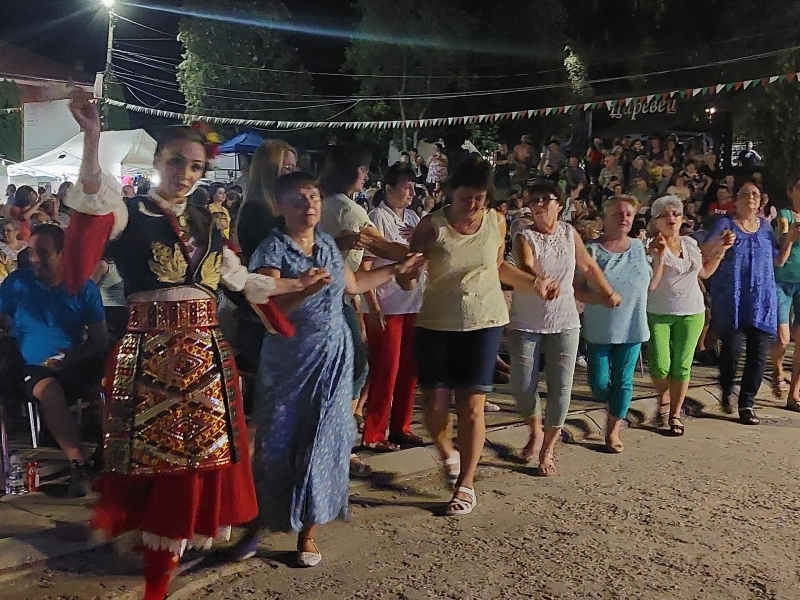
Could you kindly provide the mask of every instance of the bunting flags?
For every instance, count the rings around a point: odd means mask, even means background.
[[[793,82],[800,80],[800,72],[746,80],[715,84],[702,87],[677,90],[642,96],[635,96],[552,107],[523,110],[501,113],[437,118],[382,121],[302,121],[250,120],[186,114],[133,105],[110,99],[103,100],[110,105],[145,114],[179,120],[196,120],[210,123],[281,129],[332,128],[361,129],[398,129],[404,126],[411,128],[424,128],[441,126],[483,123],[495,123],[501,121],[556,115],[568,115],[577,110],[592,111],[604,108],[610,112],[615,107],[619,107],[650,103],[659,98],[663,100],[676,97],[683,98],[694,98],[707,95],[714,95],[724,92],[745,90],[760,85],[764,86],[776,83]],[[19,108],[0,109],[0,114],[19,111]]]

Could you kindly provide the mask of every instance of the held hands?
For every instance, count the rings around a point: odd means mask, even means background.
[[[560,294],[560,287],[558,283],[555,279],[547,277],[539,277],[536,281],[534,289],[534,292],[542,298],[549,301],[558,298]]]
[[[303,288],[304,293],[311,295],[322,289],[331,282],[331,275],[327,270],[319,268],[312,268],[298,278]]]
[[[99,136],[101,130],[99,113],[97,105],[90,102],[88,98],[75,95],[74,94],[69,105],[70,112],[82,131],[87,135],[94,136]]]
[[[367,250],[371,239],[366,233],[362,232],[344,231],[340,236],[336,238],[336,242],[339,249],[343,251],[358,250]]]
[[[417,279],[427,262],[422,253],[409,253],[404,261],[396,263],[394,266],[394,273],[396,277],[401,275],[408,279]]]

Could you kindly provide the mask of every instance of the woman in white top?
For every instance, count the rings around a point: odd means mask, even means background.
[[[413,289],[407,292],[393,279],[365,295],[369,309],[366,321],[366,329],[369,348],[369,388],[363,434],[363,445],[375,451],[394,451],[403,446],[420,446],[424,444],[423,439],[411,432],[411,423],[417,379],[417,372],[413,352],[416,318],[421,306],[424,287],[424,274]],[[389,168],[385,176],[381,203],[368,215],[384,239],[400,244],[407,245],[413,231],[420,219],[410,206],[414,196],[414,172],[409,166],[397,163]],[[366,270],[392,264],[390,260],[373,257],[366,254],[361,267]]]
[[[529,273],[554,280],[559,285],[560,295],[549,300],[527,290],[514,290],[510,314],[511,383],[516,401],[531,430],[529,440],[519,456],[528,463],[538,453],[538,473],[545,477],[556,473],[553,452],[568,411],[580,334],[580,321],[573,286],[576,267],[602,291],[610,308],[619,303],[620,298],[609,285],[597,264],[589,254],[576,230],[569,224],[558,219],[563,206],[556,186],[550,183],[532,185],[528,205],[532,215],[532,223],[517,232],[513,240],[513,250],[516,264]],[[541,354],[545,356],[545,374],[547,385],[547,401],[543,431],[538,383]]]
[[[705,322],[705,304],[698,278],[708,278],[716,271],[724,254],[724,248],[709,259],[704,260],[697,243],[692,237],[678,235],[683,221],[683,203],[679,197],[671,195],[659,199],[651,206],[652,222],[657,232],[650,246],[650,252],[653,258],[653,272],[647,306],[647,313],[651,336],[649,347],[649,368],[654,384],[660,395],[660,403],[655,423],[662,428],[668,424],[670,433],[677,436],[683,435],[684,427],[680,419],[681,411],[688,389],[694,352]]]
[[[3,221],[2,240],[0,243],[0,281],[4,280],[6,277],[19,268],[25,268],[29,267],[27,252],[23,252],[29,247],[27,243],[19,238],[20,230],[20,223],[13,219],[9,218]]]

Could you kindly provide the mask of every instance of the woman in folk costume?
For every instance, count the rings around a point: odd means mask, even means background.
[[[104,251],[114,258],[125,282],[129,308],[128,329],[108,360],[104,433],[104,473],[96,485],[101,495],[91,525],[106,538],[129,534],[133,545],[144,550],[145,600],[163,600],[178,558],[189,546],[207,547],[214,538],[226,538],[231,526],[251,521],[258,513],[234,355],[218,330],[216,297],[220,284],[243,293],[273,327],[285,335],[292,335],[292,327],[268,302],[268,296],[298,291],[316,282],[320,275],[308,274],[302,278],[277,280],[248,272],[228,247],[207,209],[187,205],[187,196],[204,173],[207,159],[214,155],[213,136],[191,127],[169,128],[158,143],[154,164],[161,181],[148,195],[123,200],[115,182],[101,171],[98,160],[100,129],[97,107],[85,100],[73,99],[70,110],[84,133],[84,148],[79,181],[66,203],[75,210],[64,247],[68,289],[75,289],[88,278]]]

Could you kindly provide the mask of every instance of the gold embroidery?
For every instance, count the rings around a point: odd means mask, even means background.
[[[178,243],[171,248],[160,242],[154,242],[151,247],[153,259],[149,261],[149,268],[157,277],[159,282],[173,284],[184,283],[188,266]]]
[[[221,254],[213,251],[204,261],[201,267],[201,283],[205,286],[215,291],[219,285],[221,278],[220,269],[221,271],[222,258]]]

